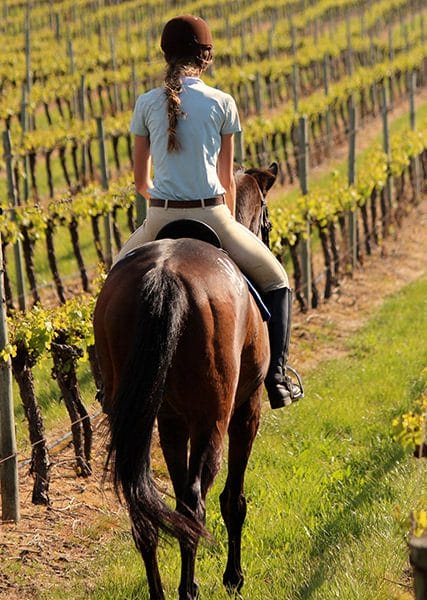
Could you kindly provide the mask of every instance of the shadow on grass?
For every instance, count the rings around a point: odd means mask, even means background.
[[[359,538],[366,530],[366,525],[363,521],[365,512],[358,514],[358,510],[363,506],[370,505],[387,496],[391,493],[386,484],[379,485],[386,475],[390,473],[404,455],[403,450],[389,438],[371,450],[371,457],[367,460],[356,459],[347,463],[355,477],[347,479],[342,487],[342,496],[338,511],[334,513],[328,521],[322,525],[320,530],[312,536],[312,549],[309,557],[320,562],[308,581],[301,585],[296,594],[296,599],[308,599],[318,590],[330,574],[331,562],[331,554],[328,550],[334,551],[334,547],[340,548],[335,551],[340,552],[347,541]],[[328,495],[328,486],[334,498],[336,496],[337,482],[325,487],[325,495]],[[364,480],[363,488],[360,487],[360,477]]]

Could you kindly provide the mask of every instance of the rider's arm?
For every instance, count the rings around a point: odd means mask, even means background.
[[[218,158],[217,167],[218,176],[221,184],[224,188],[226,192],[225,196],[227,205],[234,217],[235,213],[236,193],[236,189],[233,171],[234,157],[234,145],[233,134],[222,134],[221,139],[222,137],[221,147]]]
[[[135,135],[134,150],[134,174],[136,190],[145,197],[148,197],[148,189],[152,187],[151,174],[151,165],[150,144],[149,137],[145,136]]]

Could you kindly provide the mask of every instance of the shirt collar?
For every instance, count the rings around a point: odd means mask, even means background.
[[[189,85],[202,82],[202,81],[199,77],[191,76],[184,76],[182,79],[182,83],[185,85]]]

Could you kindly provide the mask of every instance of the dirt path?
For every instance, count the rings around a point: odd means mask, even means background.
[[[102,423],[98,420],[93,465],[95,474],[87,480],[78,479],[74,474],[72,454],[70,447],[55,457],[52,470],[51,493],[52,506],[48,509],[31,505],[31,477],[24,470],[20,473],[21,481],[22,518],[18,525],[3,525],[0,531],[0,556],[2,566],[0,576],[0,598],[15,599],[37,598],[40,592],[48,593],[49,587],[65,586],[76,576],[76,568],[96,560],[98,549],[120,530],[127,530],[127,517],[114,496],[109,484],[102,485],[102,469],[105,453],[104,446],[105,434]],[[335,295],[318,309],[307,314],[296,314],[293,328],[292,361],[307,380],[310,371],[324,359],[344,355],[346,339],[360,328],[386,297],[427,272],[427,197],[407,218],[397,240],[388,241],[378,253],[365,261],[365,266],[343,282]],[[266,401],[264,411],[269,411]]]

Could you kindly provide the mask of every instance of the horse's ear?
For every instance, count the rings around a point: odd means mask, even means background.
[[[251,175],[257,182],[264,196],[267,193],[274,183],[276,179],[277,171],[277,165],[278,164],[274,163],[267,169],[250,168],[245,170],[245,174]]]
[[[268,168],[268,169],[276,178],[278,173],[279,167],[277,162],[273,162]]]

